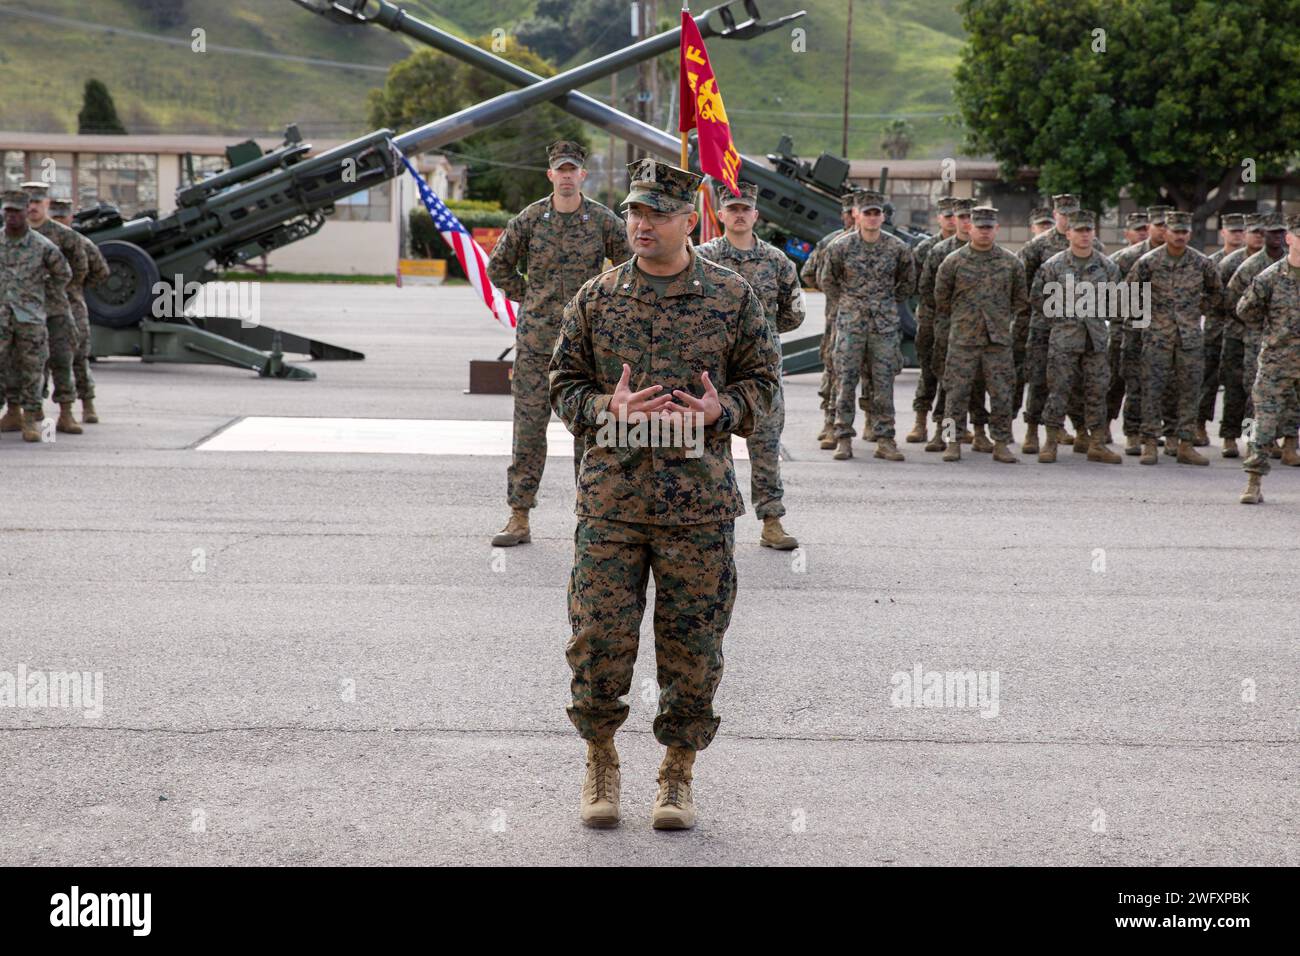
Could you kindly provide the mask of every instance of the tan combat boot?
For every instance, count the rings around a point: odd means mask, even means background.
[[[1122,464],[1122,456],[1108,448],[1104,440],[1106,435],[1099,429],[1091,433],[1091,440],[1087,452],[1087,460],[1095,462],[1114,464]]]
[[[1221,457],[1226,458],[1238,458],[1240,454],[1236,440],[1232,438],[1224,438],[1222,448]]]
[[[940,422],[936,422],[936,429],[934,435],[924,447],[924,451],[929,452],[942,452],[946,450],[947,443],[945,441],[942,434],[943,427]]]
[[[1241,495],[1239,501],[1244,504],[1255,504],[1264,502],[1261,486],[1261,476],[1256,473],[1248,473],[1248,483],[1246,488]]]
[[[1009,451],[1005,442],[996,441],[992,443],[992,457],[995,462],[1013,464],[1020,460]]]
[[[1206,447],[1211,443],[1207,433],[1205,422],[1200,422],[1196,428],[1193,443],[1194,447]]]
[[[1143,440],[1143,450],[1140,459],[1140,464],[1147,465],[1154,465],[1158,464],[1159,450],[1156,439]]]
[[[665,830],[689,829],[695,826],[696,816],[692,791],[692,769],[696,754],[695,750],[669,746],[658,775],[659,786],[652,813],[652,825],[654,829]]]
[[[1052,426],[1046,426],[1046,439],[1041,449],[1038,453],[1037,458],[1040,463],[1055,463],[1057,459],[1060,429]]]
[[[1270,458],[1275,459],[1280,459],[1282,456],[1282,449],[1275,439],[1266,445]]]
[[[846,460],[852,458],[852,439],[848,437],[838,439],[833,457],[836,460]]]
[[[946,443],[945,449],[942,460],[946,462],[953,462],[960,461],[961,455],[960,442],[956,441]]]
[[[1125,437],[1125,454],[1131,456],[1139,456],[1142,452],[1141,437],[1137,434],[1127,434]]]
[[[763,528],[760,538],[760,546],[780,550],[792,550],[798,547],[798,542],[794,537],[787,534],[783,528],[779,517],[773,516],[763,517]]]
[[[972,445],[972,451],[980,453],[990,453],[993,449],[993,443],[987,435],[985,426],[981,425],[975,427]]]
[[[531,542],[528,508],[512,508],[512,515],[504,529],[492,538],[491,543],[493,547],[508,547]]]
[[[0,432],[14,432],[22,430],[23,412],[20,406],[9,404],[4,414],[0,419]]]
[[[973,432],[969,429],[961,433],[959,437],[960,443],[965,444],[973,444],[974,438]]]
[[[1110,424],[1108,423],[1104,431],[1103,444],[1110,445],[1114,443]]]
[[[1039,441],[1038,428],[1038,424],[1031,424],[1027,426],[1026,436],[1022,444],[1022,452],[1026,454],[1038,454],[1040,449]]]
[[[1080,429],[1076,436],[1074,443],[1072,447],[1074,453],[1079,454],[1087,454],[1090,448],[1091,440],[1091,432],[1087,429]]]
[[[73,403],[69,402],[67,403],[60,403],[60,412],[56,424],[56,431],[68,434],[82,434],[83,430],[81,426],[76,420],[73,413]]]
[[[1289,436],[1283,440],[1281,464],[1294,467],[1300,466],[1300,449],[1297,448],[1297,436]]]
[[[585,776],[581,796],[580,820],[586,826],[596,828],[610,828],[618,825],[620,818],[620,798],[621,778],[618,756],[611,737],[595,741],[589,741]]]
[[[928,424],[927,419],[928,415],[928,411],[917,411],[916,420],[913,430],[906,435],[905,440],[906,443],[925,443],[928,438]]]
[[[1196,452],[1192,442],[1187,440],[1179,440],[1176,451],[1177,461],[1181,464],[1203,465],[1208,466],[1209,462],[1206,458]]]
[[[1178,453],[1179,440],[1174,436],[1164,436],[1164,455],[1171,457],[1176,457]]]
[[[877,440],[874,456],[876,458],[892,461],[901,461],[905,460],[904,455],[898,450],[894,438],[883,437]]]
[[[831,450],[837,447],[837,440],[834,433],[834,421],[832,416],[826,421],[822,432],[819,436],[819,447],[823,450]]]
[[[1061,445],[1073,445],[1075,440],[1075,436],[1069,432],[1066,427],[1062,426],[1059,431],[1058,442]]]
[[[31,414],[24,413],[22,417],[21,427],[22,437],[25,442],[39,442],[41,439],[40,420]]]
[[[99,423],[99,419],[93,403],[93,399],[87,398],[81,399],[82,409],[82,424],[95,424]]]

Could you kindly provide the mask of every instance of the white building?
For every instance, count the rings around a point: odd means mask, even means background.
[[[225,149],[233,143],[226,137],[170,135],[75,135],[0,131],[0,157],[3,161],[3,181],[6,189],[36,178],[51,182],[53,197],[71,200],[77,210],[104,202],[118,206],[126,220],[151,209],[164,216],[176,209],[175,193],[190,182],[189,169],[200,179],[226,169]],[[411,177],[405,175],[347,198],[319,233],[271,253],[266,264],[270,271],[341,274],[392,274],[396,267],[404,211],[421,205]],[[435,152],[419,156],[415,164],[436,194],[445,200],[464,197],[467,179],[466,168]],[[315,154],[342,144],[339,140],[310,140]],[[282,144],[279,139],[268,137],[255,140],[265,152]]]

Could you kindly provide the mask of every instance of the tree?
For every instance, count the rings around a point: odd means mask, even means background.
[[[959,9],[968,38],[956,73],[955,97],[968,132],[966,149],[996,156],[1009,180],[1023,166],[1038,167],[1042,192],[1079,192],[1088,204],[1115,204],[1126,186],[1139,203],[1165,198],[1201,221],[1221,209],[1248,170],[1256,174],[1285,168],[1300,142],[1300,84],[1294,77],[1300,0],[1278,0],[1265,17],[1256,0],[1079,0],[1066,4],[1025,0],[960,0]]]
[[[883,138],[881,144],[881,148],[890,159],[905,159],[913,144],[913,126],[905,120],[897,119],[889,122],[882,129]]]
[[[447,152],[457,160],[470,164],[469,198],[495,200],[507,209],[517,210],[551,190],[545,175],[545,148],[560,138],[586,143],[581,122],[547,103],[511,120],[483,130],[449,146]],[[392,66],[383,87],[369,92],[370,123],[404,132],[515,88],[450,56],[431,50],[422,50]],[[501,56],[541,76],[552,76],[556,70],[530,50],[510,38]],[[481,47],[490,49],[491,37],[474,41]]]
[[[185,0],[137,0],[140,6],[155,28],[165,29],[177,26],[185,20]]]
[[[84,87],[83,104],[78,116],[78,134],[108,134],[125,135],[127,131],[119,119],[113,99],[104,83],[96,79],[88,79]]]

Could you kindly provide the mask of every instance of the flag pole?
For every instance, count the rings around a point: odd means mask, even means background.
[[[685,169],[689,169],[688,164],[688,131],[682,130],[680,133],[680,168]],[[689,14],[689,0],[683,0],[682,11]],[[684,107],[684,103],[679,103],[679,113]],[[679,85],[682,80],[679,76]]]

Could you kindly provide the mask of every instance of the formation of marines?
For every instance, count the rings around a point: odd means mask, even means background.
[[[82,424],[99,422],[93,403],[94,389],[89,369],[90,328],[83,288],[103,282],[109,275],[108,265],[93,242],[71,227],[71,204],[51,200],[47,183],[28,182],[19,190],[5,190],[1,199],[5,232],[0,244],[0,372],[6,408],[0,419],[0,432],[21,432],[24,442],[42,441],[46,376],[52,381],[54,402],[60,407],[54,430],[67,434],[82,434]],[[82,423],[77,422],[73,409],[78,398],[82,404]]]

